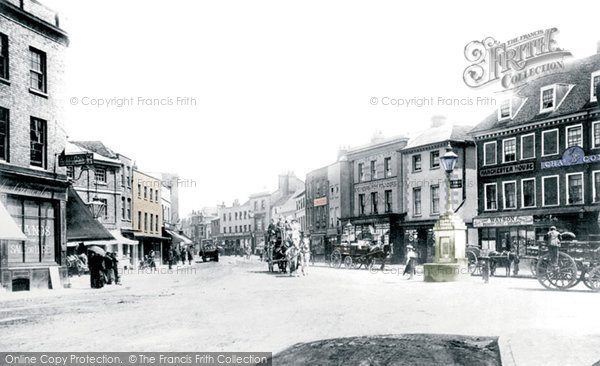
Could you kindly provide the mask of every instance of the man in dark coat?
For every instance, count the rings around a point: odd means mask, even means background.
[[[174,257],[174,253],[175,255],[173,248],[170,248],[168,251],[168,262],[169,268],[171,271],[173,262]]]
[[[90,275],[91,288],[102,288],[104,285],[104,269],[105,271],[104,262],[104,258],[105,257],[93,252],[90,252],[88,262],[89,263]]]
[[[104,263],[106,282],[109,286],[110,285],[112,284],[114,279],[114,269],[113,265],[114,265],[112,257],[110,252],[107,252],[103,259]]]

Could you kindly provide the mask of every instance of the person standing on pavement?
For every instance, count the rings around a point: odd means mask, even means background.
[[[190,247],[188,247],[187,253],[189,264],[190,265],[192,265],[193,257],[192,250],[194,250]]]
[[[173,248],[169,248],[168,253],[168,262],[169,270],[173,269],[172,268],[174,256],[174,252]]]
[[[557,231],[555,226],[551,226],[547,235],[547,239],[549,252],[551,261],[553,264],[558,265],[558,259],[559,255],[558,252],[561,245],[560,242],[561,238],[561,234]]]
[[[412,280],[413,279],[415,274],[416,274],[416,265],[417,255],[412,245],[408,245],[407,248],[408,251],[406,257],[406,265],[405,270],[403,274],[409,274],[409,276],[408,280]]]

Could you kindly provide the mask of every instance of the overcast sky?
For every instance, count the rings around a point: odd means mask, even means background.
[[[495,109],[494,105],[406,107],[371,105],[370,98],[472,98],[496,95],[490,90],[472,90],[465,85],[461,76],[468,65],[463,53],[466,43],[491,36],[502,42],[539,29],[558,27],[557,44],[581,58],[596,52],[599,5],[573,1],[553,6],[551,2],[502,1],[485,7],[482,2],[433,1],[245,1],[45,0],[46,4],[61,12],[61,24],[70,34],[67,69],[67,132],[71,140],[101,140],[113,149],[135,159],[140,170],[173,172],[196,184],[181,189],[181,214],[223,201],[229,204],[236,198],[243,202],[253,192],[276,189],[277,174],[290,170],[303,179],[308,171],[334,162],[339,146],[366,144],[377,129],[387,136],[414,135],[428,126],[433,115],[446,115],[451,122],[474,125]],[[120,107],[87,105],[96,99],[133,98],[133,103]],[[140,98],[170,98],[174,106],[140,105]],[[177,105],[177,98],[195,98],[196,105]]]

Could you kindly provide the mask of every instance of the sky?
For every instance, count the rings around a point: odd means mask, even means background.
[[[148,0],[46,0],[42,2],[61,13],[61,26],[69,33],[71,42],[67,52],[65,126],[70,140],[100,140],[114,150],[134,159],[141,171],[178,173],[182,182],[180,190],[180,215],[184,216],[192,210],[238,199],[243,203],[251,193],[277,189],[277,175],[290,170],[303,180],[307,172],[335,161],[339,147],[367,144],[377,130],[387,137],[402,135],[411,137],[426,129],[434,115],[444,115],[451,123],[473,126],[495,110],[498,94],[489,88],[471,89],[463,83],[463,71],[469,65],[463,53],[467,43],[491,36],[502,42],[539,29],[558,27],[557,44],[579,58],[595,53],[600,36],[591,30],[596,23],[600,3],[571,1],[568,6],[547,2],[503,1],[484,6],[482,1],[281,1],[207,1],[179,0],[175,2]],[[433,98],[436,102],[422,107],[382,105],[396,98]],[[474,100],[474,105],[440,103],[440,99]]]

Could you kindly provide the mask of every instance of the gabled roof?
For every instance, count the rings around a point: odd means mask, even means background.
[[[437,127],[433,127],[410,139],[405,149],[409,149],[422,146],[448,141],[472,141],[472,138],[467,134],[472,128],[472,126],[454,126],[448,123]]]
[[[598,102],[590,102],[591,78],[592,73],[600,70],[600,53],[568,63],[561,71],[539,77],[521,88],[512,99],[513,116],[509,119],[499,121],[497,110],[477,125],[471,132],[476,134],[482,131],[503,129],[557,117],[568,115],[598,106]],[[541,88],[551,85],[558,85],[556,102],[557,108],[551,112],[540,113],[540,98]],[[515,116],[516,108],[519,108],[518,112]]]
[[[120,166],[121,162],[115,157],[108,157],[86,148],[72,142],[67,141],[65,148],[65,154],[70,155],[84,153],[92,153],[94,158],[94,162],[102,162],[115,164]]]
[[[114,159],[118,159],[118,155],[100,141],[70,141],[74,144],[89,151],[94,152],[103,156]]]

